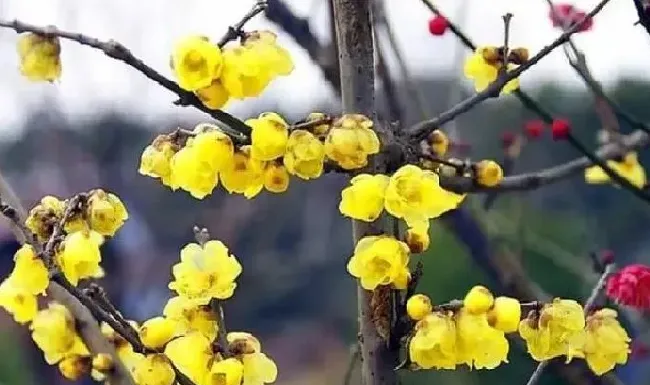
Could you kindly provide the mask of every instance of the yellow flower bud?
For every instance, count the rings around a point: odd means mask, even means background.
[[[276,113],[271,112],[262,114],[256,119],[250,119],[244,122],[252,128],[251,139],[252,144],[251,149],[251,156],[255,159],[262,161],[270,161],[278,158],[284,155],[289,137],[288,125],[282,117]]]
[[[242,362],[235,358],[229,358],[221,361],[215,361],[212,365],[206,383],[209,385],[240,385],[242,381],[244,373],[244,366]]]
[[[412,320],[418,321],[425,318],[429,314],[432,312],[433,307],[431,301],[429,297],[423,294],[417,294],[410,297],[407,302],[407,313]]]
[[[59,38],[55,36],[46,36],[33,33],[27,33],[20,36],[18,42],[18,51],[20,59],[20,68],[21,74],[31,81],[45,81],[52,82],[60,77],[62,68],[60,58],[60,53],[61,49],[60,45]]]
[[[445,133],[440,130],[435,130],[428,136],[428,142],[436,156],[443,156],[447,153],[449,146],[449,140]]]
[[[429,227],[429,221],[421,221],[413,224],[413,226],[408,229],[406,236],[406,242],[410,249],[412,253],[421,253],[426,250],[427,250],[430,244]]]
[[[96,189],[91,192],[88,201],[87,216],[91,229],[103,235],[109,236],[113,236],[128,218],[128,214],[124,205],[117,195],[106,192],[100,189]]]
[[[466,295],[463,302],[463,307],[471,314],[479,314],[487,312],[494,304],[494,298],[491,292],[486,287],[477,285],[472,288]]]
[[[489,311],[488,316],[491,326],[506,333],[511,333],[517,331],[521,317],[521,307],[520,303],[517,299],[503,296],[500,296],[495,299],[493,308]]]
[[[475,165],[476,171],[476,180],[480,185],[488,187],[492,187],[497,185],[500,183],[504,176],[503,170],[499,164],[491,160],[484,160],[479,162]]]
[[[93,357],[92,362],[92,369],[104,373],[109,371],[114,368],[114,362],[112,358],[109,354],[103,353],[99,353]]]
[[[275,193],[280,193],[284,192],[288,189],[290,177],[288,171],[284,165],[271,162],[266,167],[264,173],[264,187],[269,191]]]
[[[82,376],[90,373],[90,361],[89,357],[74,355],[65,358],[59,362],[58,366],[59,370],[64,377],[70,380],[75,381],[81,378]]]
[[[176,322],[163,317],[154,317],[144,322],[140,328],[139,333],[143,343],[147,348],[156,349],[163,347],[174,336],[176,328]]]

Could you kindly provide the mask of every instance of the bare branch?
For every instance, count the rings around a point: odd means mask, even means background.
[[[209,115],[227,126],[222,129],[235,138],[241,140],[250,135],[250,127],[232,115],[222,110],[213,110],[206,107],[194,93],[184,90],[175,82],[167,78],[146,64],[140,59],[134,56],[128,48],[114,40],[102,41],[96,38],[79,33],[60,30],[54,26],[37,26],[16,20],[10,21],[0,20],[0,27],[12,29],[18,33],[29,32],[47,36],[56,36],[64,39],[71,40],[83,45],[98,49],[111,58],[121,61],[135,69],[151,80],[175,94],[179,97],[179,105],[189,105]]]
[[[646,5],[645,5],[643,0],[633,0],[637,14],[639,18],[639,23],[641,23],[645,29],[648,34],[650,35],[650,16],[646,12]]]
[[[240,37],[243,35],[243,27],[253,18],[257,15],[266,10],[267,5],[265,0],[257,0],[249,12],[246,13],[238,23],[234,25],[229,27],[225,35],[221,38],[217,44],[220,47],[224,47],[227,43]]]
[[[588,157],[581,157],[554,167],[531,173],[525,173],[504,178],[500,184],[492,188],[488,188],[476,185],[471,178],[441,178],[441,185],[446,188],[459,193],[480,192],[495,191],[514,191],[535,189],[542,186],[551,184],[582,171],[587,167],[593,163]],[[594,156],[602,161],[616,157],[621,155],[628,151],[640,148],[648,144],[650,138],[642,131],[638,130],[626,136],[622,137],[621,146],[617,144],[610,144],[602,146],[600,149],[594,152]]]

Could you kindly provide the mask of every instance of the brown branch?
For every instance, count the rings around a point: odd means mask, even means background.
[[[597,300],[604,289],[608,278],[615,270],[615,265],[610,263],[610,264],[606,266],[598,281],[592,290],[584,306],[584,314],[589,315],[596,305]],[[540,362],[532,374],[527,383],[527,385],[535,385],[540,379],[546,367],[550,364],[550,360]]]
[[[574,24],[573,26],[563,33],[550,44],[542,48],[539,52],[517,68],[501,75],[483,91],[461,102],[455,106],[439,115],[433,119],[420,122],[411,127],[407,130],[407,134],[414,139],[421,140],[427,137],[430,132],[438,128],[443,124],[454,119],[458,116],[468,111],[477,105],[491,97],[498,94],[505,84],[521,75],[522,73],[536,64],[555,49],[565,43],[570,37],[574,33],[590,18],[592,18],[601,11],[610,0],[601,0],[581,21]]]
[[[194,93],[184,90],[175,82],[167,78],[145,63],[140,59],[134,56],[128,48],[114,40],[102,41],[96,38],[79,33],[60,30],[54,26],[37,26],[16,20],[10,21],[0,20],[0,27],[12,29],[18,33],[29,32],[47,36],[53,36],[74,41],[82,45],[88,46],[99,50],[109,57],[125,63],[144,75],[151,80],[170,91],[178,96],[180,100],[179,105],[192,106],[226,125],[223,130],[235,138],[241,140],[250,135],[250,127],[232,115],[222,110],[213,110],[205,106]]]
[[[116,354],[114,347],[103,335],[96,320],[90,310],[83,305],[79,300],[60,285],[55,282],[50,282],[47,291],[49,297],[65,306],[75,318],[79,334],[92,354],[105,353],[111,356],[115,365],[114,369],[107,374],[108,381],[112,384],[121,385],[135,385],[127,369],[121,362]],[[2,200],[2,205],[10,208],[11,215],[7,218],[13,223],[12,230],[17,240],[22,244],[27,243],[33,246],[36,252],[41,251],[41,245],[34,241],[33,235],[24,225],[27,215],[26,210],[6,180],[0,174],[0,196]],[[7,214],[4,208],[3,214]]]
[[[267,5],[265,0],[257,0],[249,12],[246,13],[239,22],[234,25],[229,27],[227,31],[217,44],[218,46],[223,48],[227,43],[240,37],[244,35],[243,27],[253,18],[257,15],[266,10]]]
[[[593,163],[588,157],[581,157],[554,167],[531,173],[525,173],[504,178],[500,184],[494,187],[488,188],[477,185],[471,178],[460,177],[454,178],[449,178],[445,177],[441,178],[441,185],[450,190],[461,193],[496,191],[513,191],[534,189],[542,186],[554,183],[580,172]],[[621,155],[628,151],[640,148],[648,144],[650,138],[642,131],[638,130],[630,134],[621,138],[621,145],[615,144],[609,144],[602,146],[599,150],[595,151],[593,155],[602,161],[616,157]]]
[[[643,0],[633,0],[637,14],[639,18],[639,21],[645,29],[648,34],[650,35],[650,17],[646,12],[646,5],[645,5]]]

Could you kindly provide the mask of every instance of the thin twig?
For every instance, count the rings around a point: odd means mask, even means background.
[[[583,171],[584,168],[594,164],[594,160],[589,157],[585,156],[559,165],[532,173],[526,173],[505,177],[499,185],[489,188],[478,185],[474,182],[472,178],[460,177],[441,177],[441,185],[447,189],[460,193],[466,193],[484,191],[515,191],[536,189],[542,186],[551,184]],[[640,148],[648,144],[649,140],[649,136],[642,131],[638,130],[621,138],[621,145],[615,144],[608,144],[603,146],[591,155],[602,161],[616,157],[621,155],[628,151]]]
[[[615,271],[615,265],[610,263],[605,268],[598,281],[592,290],[584,306],[584,312],[585,316],[590,314],[593,309],[596,305],[598,299],[606,284],[608,277]],[[527,383],[527,385],[535,385],[540,379],[545,369],[551,361],[547,360],[539,363],[535,370],[532,374]]]
[[[350,355],[347,367],[344,376],[342,384],[345,385],[351,385],[352,375],[356,366],[359,361],[360,357],[360,350],[358,344],[354,343],[350,348]]]
[[[239,22],[234,25],[229,27],[227,31],[217,44],[220,47],[224,47],[227,43],[240,37],[243,35],[243,27],[253,18],[266,10],[267,4],[265,0],[257,0],[253,6],[242,18]]]
[[[643,26],[648,34],[650,35],[650,17],[646,12],[646,7],[644,4],[643,0],[633,0],[637,14],[639,18],[639,21]]]
[[[461,102],[455,106],[439,115],[433,119],[420,122],[414,125],[407,130],[408,135],[413,138],[420,140],[424,139],[429,133],[443,124],[454,119],[459,115],[464,113],[496,94],[511,80],[515,79],[527,70],[536,64],[555,49],[565,43],[569,37],[579,29],[588,19],[593,17],[600,12],[603,8],[610,0],[601,0],[582,20],[576,23],[569,29],[563,33],[550,44],[543,48],[526,62],[516,68],[500,76],[483,91]]]
[[[504,34],[503,57],[503,66],[501,69],[502,72],[506,74],[507,70],[510,51],[510,28],[511,22],[513,15],[512,13],[507,13],[502,16],[503,21],[504,25]]]
[[[39,26],[30,24],[17,20],[10,21],[0,20],[0,27],[12,29],[18,33],[29,32],[47,36],[56,36],[64,39],[71,40],[83,45],[98,49],[111,58],[121,61],[135,69],[151,80],[175,94],[179,97],[179,105],[189,105],[209,115],[227,126],[223,128],[225,132],[240,140],[245,140],[245,136],[249,136],[251,129],[242,121],[222,110],[214,110],[204,106],[200,99],[193,93],[182,89],[177,83],[167,78],[146,64],[140,59],[133,55],[129,49],[120,43],[114,40],[103,41],[96,38],[79,33],[60,30],[54,26]]]

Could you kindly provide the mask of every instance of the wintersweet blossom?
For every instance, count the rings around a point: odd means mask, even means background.
[[[235,355],[243,364],[243,380],[242,385],[261,385],[275,382],[277,375],[277,367],[274,361],[262,352],[261,345],[258,339],[249,333],[243,332],[230,332],[227,336],[227,340],[229,344],[229,351]],[[232,370],[236,373],[236,369],[233,365]]]
[[[634,152],[628,152],[620,161],[616,160],[607,160],[606,165],[622,177],[629,181],[633,185],[639,188],[643,188],[647,183],[647,179],[645,171],[642,165],[639,163],[637,154]],[[585,169],[585,179],[588,184],[597,184],[612,183],[611,178],[607,175],[603,169],[598,166],[592,166]]]
[[[498,47],[478,47],[475,51],[465,62],[464,67],[464,73],[467,78],[474,81],[475,88],[477,92],[483,91],[491,84],[496,81],[500,71],[503,66],[503,60],[499,60]],[[507,94],[519,89],[519,79],[515,78],[507,82],[501,91],[502,94]],[[508,64],[508,71],[511,71],[518,66],[510,62]]]
[[[354,252],[347,265],[348,272],[355,277],[360,279],[361,286],[367,290],[373,290],[380,285],[387,285],[391,284],[397,289],[405,289],[409,279],[410,275],[408,267],[409,257],[409,249],[406,244],[390,236],[385,235],[383,236],[367,236],[361,239],[356,246]]]
[[[327,134],[325,141],[325,152],[328,158],[334,161],[341,167],[348,170],[360,168],[366,166],[368,162],[368,156],[379,152],[380,144],[377,134],[373,130],[373,122],[368,118],[359,114],[349,114],[343,116],[334,122],[332,127]]]
[[[437,369],[455,369],[457,361],[457,331],[452,312],[433,312],[428,315],[418,322],[415,327],[415,333],[409,343],[409,356],[411,360],[420,367],[424,369],[436,368]]]
[[[621,326],[617,318],[617,312],[612,309],[606,308],[597,311],[593,314],[588,316],[586,320],[586,337],[584,347],[585,360],[592,371],[597,375],[601,375],[613,369],[617,363],[621,365],[626,364],[630,351],[630,339],[626,331]]]
[[[60,54],[61,50],[59,38],[55,36],[48,36],[32,33],[22,34],[19,38],[17,48],[20,60],[20,71],[23,76],[32,81],[45,81],[52,82],[60,78],[62,69],[60,58]]]
[[[351,218],[368,222],[376,220],[384,209],[385,192],[389,182],[389,177],[381,174],[374,175],[364,174],[360,174],[350,180],[350,186],[342,190],[339,208],[340,212],[344,215]]]

